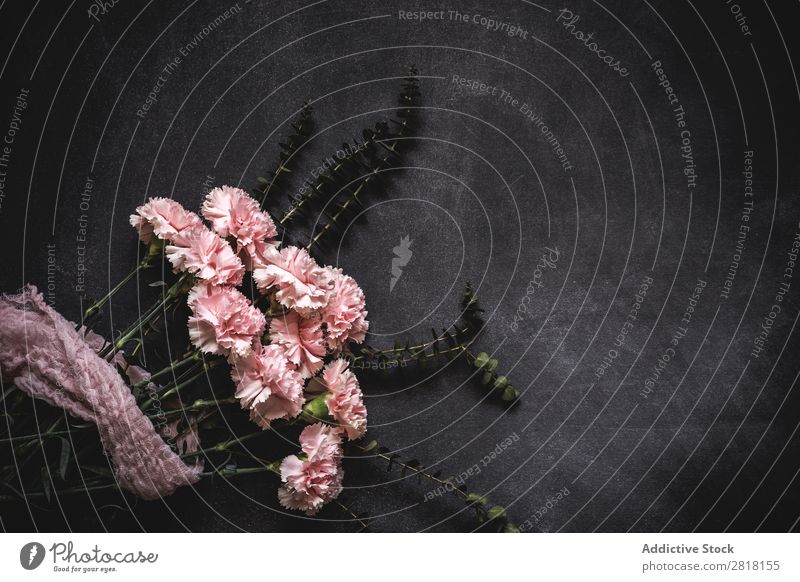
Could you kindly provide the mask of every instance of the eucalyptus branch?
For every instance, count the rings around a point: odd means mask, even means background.
[[[361,526],[359,530],[355,533],[360,533],[365,531],[369,529],[369,524],[365,521],[361,515],[356,513],[346,505],[337,499],[334,499],[335,503],[347,514],[357,521]]]
[[[476,516],[481,525],[491,522],[495,525],[497,532],[516,533],[520,530],[508,520],[506,509],[501,506],[492,504],[486,496],[470,492],[456,485],[453,477],[442,477],[442,470],[432,473],[427,469],[416,459],[402,460],[399,454],[390,452],[391,450],[378,445],[377,441],[373,440],[365,445],[352,443],[353,447],[365,454],[369,453],[388,462],[388,470],[392,470],[395,466],[400,468],[402,478],[410,472],[415,474],[420,478],[424,478],[442,487],[444,491],[449,492],[458,497],[475,511]]]
[[[297,161],[296,155],[310,135],[313,124],[312,116],[313,108],[306,102],[296,122],[290,124],[294,131],[284,142],[279,144],[281,149],[276,168],[267,173],[267,177],[258,177],[259,186],[254,189],[263,208],[275,191],[280,189],[287,174],[292,173],[292,164]]]
[[[398,345],[390,349],[377,350],[365,345],[360,348],[357,354],[346,356],[352,368],[357,370],[384,369],[399,367],[405,367],[411,363],[423,366],[428,362],[442,358],[452,359],[467,351],[468,347],[447,330],[440,335],[435,336],[433,340],[413,345]]]
[[[499,394],[503,401],[508,402],[513,402],[519,399],[520,395],[517,389],[513,387],[507,376],[499,374],[495,371],[498,365],[497,359],[490,357],[485,351],[475,355],[467,349],[466,354],[467,359],[471,365],[482,371],[481,382],[483,385],[490,386],[491,390]]]
[[[291,205],[278,222],[278,225],[285,228],[290,223],[304,214],[307,206],[315,200],[328,196],[335,196],[337,192],[333,186],[345,182],[355,169],[360,167],[360,160],[352,155],[339,160],[320,175],[318,179],[313,183],[306,182],[307,191],[294,197]],[[383,131],[377,131],[365,130],[366,140],[354,142],[354,152],[370,151],[376,141],[383,135]]]
[[[359,347],[357,351],[346,356],[354,369],[369,370],[404,367],[411,363],[423,366],[432,361],[437,361],[442,357],[453,359],[463,355],[469,364],[482,371],[481,383],[488,386],[506,402],[515,402],[521,395],[512,385],[508,377],[497,372],[498,361],[484,352],[474,353],[472,347],[483,327],[482,311],[470,283],[467,283],[462,297],[461,306],[462,311],[459,321],[448,329],[439,334],[432,330],[433,339],[425,342],[418,342],[413,345],[408,342],[404,345],[396,344],[393,348],[378,350],[366,345]]]
[[[333,214],[322,213],[329,219],[315,234],[311,234],[305,248],[310,249],[315,246],[319,246],[325,236],[341,225],[345,217],[353,217],[361,205],[360,197],[366,194],[371,186],[379,182],[382,172],[398,164],[401,159],[401,151],[404,140],[416,127],[416,104],[420,95],[418,87],[417,72],[414,67],[409,67],[409,76],[405,78],[402,91],[399,97],[400,108],[396,113],[397,120],[393,118],[389,121],[397,127],[396,131],[390,134],[388,123],[377,123],[375,130],[365,131],[365,146],[362,150],[358,149],[339,164],[339,168],[352,168],[359,176],[354,180],[347,180],[351,173],[344,171],[323,175],[317,184],[328,186],[328,191],[333,190],[333,198],[344,192],[344,201],[339,203],[336,210]]]
[[[443,356],[448,359],[453,359],[464,353],[470,354],[469,349],[481,327],[480,313],[481,309],[469,283],[467,283],[461,302],[462,311],[459,321],[438,333],[431,328],[432,340],[412,344],[408,340],[404,345],[398,341],[393,348],[378,350],[366,345],[359,347],[356,353],[347,357],[355,369],[378,369],[398,366],[403,367],[410,363],[424,365],[432,360],[437,360]]]
[[[280,476],[280,467],[281,459],[267,464],[256,467],[248,467],[242,468],[226,467],[207,472],[204,472],[197,474],[202,478],[217,476],[228,479],[230,477],[257,473],[270,472]]]

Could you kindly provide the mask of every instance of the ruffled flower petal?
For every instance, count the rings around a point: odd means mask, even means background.
[[[192,273],[202,280],[215,285],[239,285],[242,281],[245,270],[242,263],[228,243],[213,232],[204,226],[200,225],[183,231],[173,237],[171,243],[165,247],[166,256],[172,265],[175,271]]]
[[[353,372],[349,370],[347,361],[343,359],[337,359],[326,366],[322,376],[324,382],[330,392],[326,398],[326,402],[329,413],[333,418],[346,432],[349,439],[354,440],[363,436],[367,429],[367,411],[363,401],[363,397],[358,380]]]
[[[236,386],[236,396],[240,401],[242,408],[249,408],[251,412],[251,419],[263,428],[268,428],[271,421],[281,418],[293,418],[299,414],[304,403],[302,391],[303,381],[300,375],[286,359],[280,346],[271,345],[265,346],[259,343],[247,356],[233,359],[232,378]]]
[[[296,366],[298,371],[303,378],[308,378],[314,375],[322,366],[326,351],[322,325],[318,319],[304,318],[295,312],[290,312],[284,316],[273,318],[270,323],[270,338],[272,343],[283,348],[285,357]]]
[[[227,356],[231,354],[242,356],[249,354],[254,343],[264,332],[266,325],[265,317],[244,295],[234,288],[209,285],[199,285],[190,292],[189,305],[192,311],[188,324],[190,340],[200,350],[207,353]]]
[[[170,241],[178,234],[188,229],[202,224],[200,218],[195,213],[185,210],[180,204],[169,198],[153,197],[145,204],[136,208],[136,214],[130,215],[129,223],[138,231],[140,240],[146,244],[150,243],[154,236],[160,239]]]
[[[284,508],[305,511],[308,516],[316,514],[324,505],[337,497],[342,489],[343,471],[341,465],[342,455],[340,429],[318,423],[307,427],[301,433],[300,442],[307,459],[302,461],[296,454],[286,457],[281,464],[281,479],[283,483],[278,492],[279,501]]]
[[[296,310],[303,315],[308,315],[315,310],[325,307],[333,287],[333,281],[329,272],[318,265],[306,250],[291,246],[284,248],[273,256],[267,258],[268,264],[253,270],[253,277],[259,289],[264,292],[273,288],[277,289],[275,297],[285,307]]]
[[[328,303],[321,312],[322,321],[325,325],[327,337],[330,349],[337,351],[343,348],[347,341],[363,342],[369,325],[366,319],[367,315],[364,293],[353,278],[343,274],[341,269],[327,268],[333,281],[333,288],[330,294]]]

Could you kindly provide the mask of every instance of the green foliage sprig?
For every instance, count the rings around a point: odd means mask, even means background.
[[[513,402],[519,399],[520,393],[514,388],[506,375],[499,374],[495,371],[498,365],[497,359],[490,357],[485,351],[475,355],[468,351],[467,357],[471,364],[477,369],[482,370],[481,383],[486,386],[490,387],[492,391],[500,395],[501,399],[506,402]]]
[[[504,507],[492,503],[487,496],[471,492],[455,484],[455,478],[451,476],[443,476],[443,470],[432,472],[416,459],[403,459],[400,454],[396,453],[372,440],[363,445],[352,444],[353,448],[360,454],[365,455],[369,454],[388,463],[387,471],[398,470],[403,478],[410,474],[416,475],[419,483],[423,478],[444,488],[444,490],[451,493],[462,500],[466,505],[474,511],[476,518],[481,526],[498,532],[509,533],[520,533],[519,528],[509,520],[507,512]],[[364,519],[369,519],[369,516],[360,516]]]
[[[392,348],[377,349],[365,344],[356,346],[344,356],[350,361],[352,369],[367,370],[385,370],[397,367],[406,367],[411,364],[423,367],[445,360],[449,360],[469,351],[469,347],[480,328],[480,315],[482,311],[472,291],[471,285],[467,283],[462,300],[462,313],[458,321],[451,326],[438,332],[432,328],[431,333],[432,339],[425,341],[404,341],[397,340]]]
[[[291,205],[278,222],[284,229],[291,223],[300,218],[309,216],[312,208],[321,207],[320,216],[325,219],[320,227],[307,236],[306,248],[320,247],[325,237],[343,226],[346,220],[353,218],[362,208],[362,198],[378,189],[383,182],[382,173],[400,163],[406,145],[404,141],[417,127],[417,103],[420,96],[416,69],[412,66],[404,80],[399,99],[400,107],[389,121],[377,122],[374,127],[363,130],[361,139],[342,145],[343,150],[350,152],[345,156],[332,155],[329,159],[335,161],[314,181],[305,183],[304,191],[293,198]]]
[[[291,197],[290,193],[286,191],[287,182],[295,164],[299,161],[298,152],[307,141],[313,129],[313,109],[311,105],[306,103],[295,121],[290,124],[293,131],[283,142],[279,143],[280,151],[275,169],[268,172],[264,175],[257,178],[258,184],[254,189],[256,199],[260,201],[262,208],[266,208],[269,203],[276,201],[280,194],[285,192],[287,196]]]
[[[450,360],[463,355],[469,364],[482,371],[480,378],[482,384],[487,386],[505,402],[515,402],[521,395],[513,386],[507,376],[497,373],[498,359],[489,356],[486,352],[474,353],[471,348],[484,325],[482,315],[483,311],[469,281],[462,296],[461,307],[461,315],[457,323],[439,333],[432,329],[432,339],[427,341],[416,341],[396,342],[394,347],[386,349],[377,349],[367,345],[357,346],[355,350],[345,355],[350,362],[353,369],[362,370],[379,370],[384,371],[413,364],[422,367],[439,364],[442,360]]]

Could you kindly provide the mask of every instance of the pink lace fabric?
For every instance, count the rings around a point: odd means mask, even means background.
[[[146,500],[152,500],[169,495],[181,486],[193,484],[199,479],[196,468],[189,467],[167,445],[157,433],[151,421],[142,413],[129,389],[113,366],[98,356],[72,324],[48,305],[35,287],[28,285],[17,295],[3,295],[0,299],[0,369],[4,382],[13,382],[26,393],[63,409],[74,416],[97,424],[103,445],[110,452],[119,486]]]

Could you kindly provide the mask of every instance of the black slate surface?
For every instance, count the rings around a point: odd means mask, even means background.
[[[510,409],[490,398],[465,364],[456,362],[439,371],[363,379],[373,436],[389,447],[455,475],[477,464],[482,468],[466,484],[506,506],[513,521],[544,531],[785,531],[798,528],[798,302],[800,275],[790,252],[800,230],[798,192],[798,106],[796,4],[755,2],[532,2],[513,0],[494,2],[120,2],[112,6],[78,2],[2,2],[0,132],[6,137],[0,224],[3,292],[35,282],[67,317],[78,318],[82,296],[97,297],[131,270],[139,251],[126,217],[148,196],[168,195],[196,209],[206,182],[249,186],[277,157],[277,145],[304,100],[313,101],[316,131],[301,164],[309,174],[326,154],[395,108],[400,79],[412,62],[419,69],[423,108],[418,139],[382,197],[371,199],[363,218],[321,259],[341,266],[359,281],[367,295],[373,345],[388,346],[398,337],[426,335],[458,316],[458,296],[466,280],[475,283],[489,323],[478,347],[495,355],[524,396]],[[4,530],[274,531],[295,529],[350,531],[356,526],[334,507],[309,520],[278,511],[274,479],[256,476],[184,490],[165,502],[136,503],[133,513],[115,510],[120,498],[64,498],[55,510],[29,512],[21,505],[0,507]],[[370,513],[374,531],[471,530],[476,523],[456,499],[422,502],[429,485],[391,473],[379,461],[348,461],[344,502],[357,511]],[[137,312],[137,291],[131,287],[114,300],[103,331],[126,325]],[[392,250],[408,235],[413,255],[390,292]],[[688,327],[681,322],[698,280],[705,284]],[[483,467],[481,460],[512,434],[519,439]],[[626,70],[615,71],[593,52],[592,40]],[[440,19],[409,20],[405,12],[442,11]],[[752,152],[752,197],[746,194],[746,152]],[[162,85],[151,109],[141,109],[160,76]],[[762,325],[769,329],[761,352],[753,351]],[[483,16],[508,25],[495,31],[481,24]],[[576,39],[576,32],[595,33],[589,42]]]

